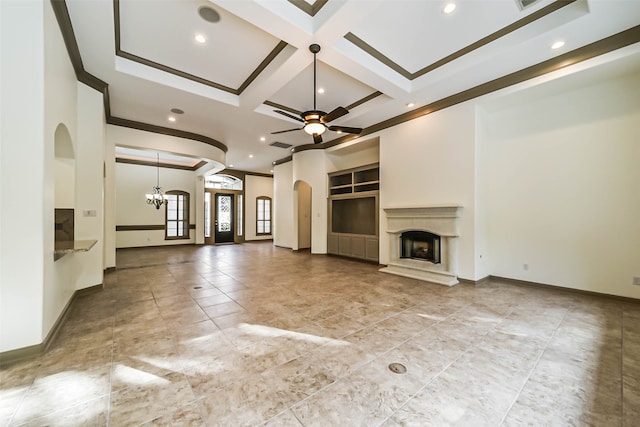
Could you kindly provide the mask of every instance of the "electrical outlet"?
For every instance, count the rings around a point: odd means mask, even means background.
[[[633,279],[633,285],[640,285],[640,276],[634,276]]]
[[[524,265],[523,263],[523,270],[527,271],[529,270],[529,266],[526,262]]]

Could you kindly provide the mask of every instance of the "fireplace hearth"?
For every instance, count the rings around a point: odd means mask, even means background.
[[[380,269],[381,272],[389,273],[449,286],[457,285],[457,263],[458,253],[457,244],[459,233],[459,217],[462,210],[462,206],[430,206],[426,207],[384,208],[387,222],[387,232],[389,236],[389,261],[386,267]]]

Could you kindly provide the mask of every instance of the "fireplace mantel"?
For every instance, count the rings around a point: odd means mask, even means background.
[[[389,236],[389,264],[379,271],[394,274],[449,286],[457,285],[457,260],[458,256],[457,243],[459,232],[459,218],[463,208],[458,205],[434,205],[430,206],[410,207],[388,207],[383,209],[387,219],[387,232]],[[441,236],[441,262],[437,264],[421,260],[400,258],[400,239],[403,232],[412,230],[429,232]]]

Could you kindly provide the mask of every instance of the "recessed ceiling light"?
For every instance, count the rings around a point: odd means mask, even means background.
[[[184,114],[184,111],[182,109],[176,108],[172,108],[170,111],[175,114]]]
[[[456,8],[456,4],[451,2],[445,5],[443,9],[443,13],[447,14],[451,14]]]
[[[273,173],[275,171],[271,170],[270,169],[270,173]]]
[[[228,166],[229,168],[233,168],[235,166],[233,164],[229,164]]]
[[[265,140],[266,142],[266,138],[264,137],[260,137],[260,141],[264,142]]]
[[[405,105],[409,108],[415,107],[414,106],[415,104],[411,102],[409,103],[408,103]]]
[[[196,42],[197,42],[202,44],[206,42],[206,37],[204,35],[200,34],[196,34],[194,38]]]
[[[320,88],[316,91],[320,94],[326,93],[325,92],[324,88]]]
[[[565,45],[565,42],[561,40],[555,42],[551,45],[551,49],[555,50],[559,49]]]
[[[220,20],[220,16],[218,12],[212,8],[207,6],[203,6],[198,9],[198,12],[202,19],[203,19],[208,22],[212,23],[216,23]]]
[[[337,134],[341,134],[343,132],[341,130],[337,130],[336,132]]]
[[[173,122],[177,121],[176,120],[176,118],[172,116],[169,116],[168,119],[168,121]]]
[[[249,158],[253,158],[254,157],[253,154],[249,154]]]

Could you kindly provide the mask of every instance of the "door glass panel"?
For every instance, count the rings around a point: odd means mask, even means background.
[[[218,199],[218,210],[217,214],[218,224],[218,232],[231,231],[231,206],[232,200],[231,196],[221,195]]]
[[[204,203],[205,237],[211,237],[211,193],[205,191]]]

